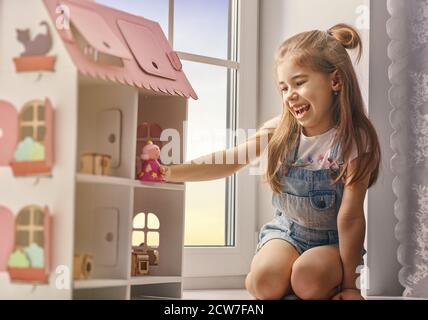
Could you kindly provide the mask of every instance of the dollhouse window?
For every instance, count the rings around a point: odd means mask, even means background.
[[[20,114],[20,119],[19,124],[20,128],[19,132],[19,138],[21,141],[28,137],[33,139],[35,141],[43,143],[46,131],[45,114],[45,107],[43,101],[31,101],[24,106]]]
[[[29,207],[22,209],[18,215],[16,222],[16,239],[15,241],[16,247],[24,248],[29,246],[34,243],[41,247],[45,246],[44,245],[44,212],[42,208],[38,207]]]
[[[14,130],[16,133],[15,139],[19,140],[19,144],[13,146],[14,152],[10,156],[14,158],[9,163],[15,176],[25,176],[41,174],[50,174],[53,166],[53,138],[54,110],[49,99],[46,98],[44,101],[38,100],[34,100],[25,104],[19,114],[15,117],[16,129]]]
[[[147,214],[143,213],[138,213],[134,218],[133,222],[132,243],[132,247],[138,247],[144,244],[146,246],[150,247],[155,248],[159,247],[159,242],[160,234],[159,236],[160,223],[158,218],[155,214],[151,213]]]

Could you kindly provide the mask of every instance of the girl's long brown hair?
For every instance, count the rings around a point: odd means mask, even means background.
[[[355,72],[349,55],[346,49],[358,49],[357,61],[362,55],[362,44],[358,32],[351,26],[344,24],[337,24],[325,32],[317,30],[300,33],[286,40],[278,49],[275,61],[277,68],[285,58],[291,58],[300,65],[310,67],[313,71],[329,74],[337,70],[342,83],[340,94],[334,101],[332,112],[337,131],[333,144],[340,142],[344,163],[339,175],[334,183],[342,179],[347,179],[349,185],[358,182],[370,175],[368,188],[374,184],[378,178],[381,153],[378,139],[375,129],[366,115],[362,96]],[[269,142],[268,149],[268,166],[266,174],[266,179],[274,192],[281,193],[280,175],[287,172],[293,164],[285,162],[285,156],[296,147],[300,136],[301,126],[285,105],[280,123]],[[347,172],[349,160],[351,155],[353,139],[357,147],[358,155],[354,172]],[[361,156],[364,152],[365,156]]]

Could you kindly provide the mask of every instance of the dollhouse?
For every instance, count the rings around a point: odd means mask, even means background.
[[[174,129],[183,137],[188,98],[198,99],[185,75],[179,58],[171,48],[158,23],[104,6],[89,0],[1,0],[0,5],[0,299],[142,299],[150,297],[180,298],[182,294],[182,266],[184,239],[184,184],[139,181],[138,176],[142,167],[140,153],[149,140],[161,148],[166,142],[161,138],[162,129]],[[184,141],[180,141],[180,161],[185,149]]]

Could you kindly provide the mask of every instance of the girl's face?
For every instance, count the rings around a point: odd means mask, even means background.
[[[332,104],[333,106],[334,95],[333,91],[337,85],[334,80],[333,74],[327,74],[314,71],[307,67],[303,67],[297,64],[288,55],[277,68],[279,85],[282,95],[283,104],[303,128],[305,135],[312,136],[321,134],[333,127]]]

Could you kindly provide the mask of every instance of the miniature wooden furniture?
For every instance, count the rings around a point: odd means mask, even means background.
[[[88,254],[78,254],[74,256],[73,275],[73,279],[76,280],[86,280],[91,278],[93,271],[93,256]]]
[[[132,255],[132,262],[131,275],[134,276],[138,276],[145,275],[149,273],[149,255],[144,253],[145,252],[133,252]]]
[[[97,175],[103,175],[107,176],[110,174],[111,156],[107,155],[93,153],[90,153],[82,155],[80,163],[80,172],[83,173]]]
[[[159,251],[154,249],[148,249],[143,246],[133,248],[131,260],[131,276],[137,276],[149,274],[149,266],[155,266],[159,264]]]

